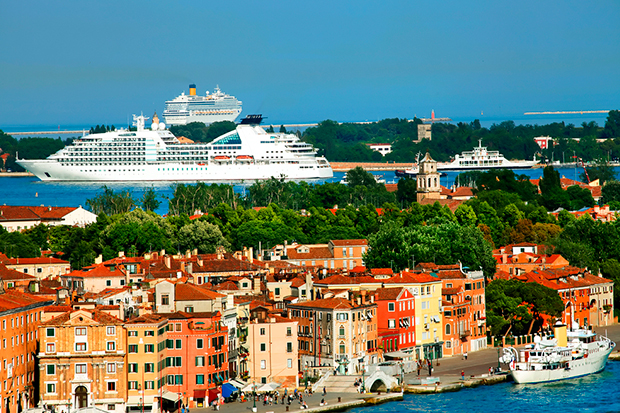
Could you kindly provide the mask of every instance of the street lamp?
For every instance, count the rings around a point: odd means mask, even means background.
[[[253,388],[252,386],[253,392],[253,412],[256,412],[256,390],[255,379],[253,382]]]
[[[142,413],[144,413],[144,409],[143,396],[142,387],[140,382],[138,385],[138,390],[140,394],[140,406]]]
[[[362,377],[362,382],[361,393],[364,394],[365,392],[365,379],[364,381],[365,371],[364,359],[362,356],[359,360],[360,365],[361,363]]]
[[[499,372],[501,368],[500,363],[500,349],[498,346],[497,350],[498,358],[498,368],[497,366],[498,372]]]

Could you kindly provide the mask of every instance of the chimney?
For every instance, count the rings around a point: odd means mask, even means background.
[[[193,274],[193,264],[194,263],[190,262],[188,264],[187,262],[186,268],[186,272],[190,273],[188,274]]]
[[[248,259],[251,265],[253,262],[253,247],[249,247],[248,254]]]
[[[197,257],[197,262],[198,266],[202,267],[204,263],[202,259],[203,258]]]
[[[260,294],[260,276],[257,274],[255,274],[253,280],[253,290],[254,294]]]
[[[185,272],[183,271],[185,271],[186,263],[183,261],[180,262],[180,267],[181,271]]]
[[[188,259],[191,257],[191,253],[189,249],[187,251],[186,249],[185,258],[189,258]]]
[[[171,268],[171,257],[169,256],[165,256],[164,258],[165,262],[165,266],[169,269]]]
[[[103,262],[102,255],[101,253],[100,255],[96,257],[95,262],[95,264],[101,264]]]
[[[362,304],[366,304],[366,290],[362,290],[361,293],[361,302]]]
[[[196,247],[195,249],[192,250],[192,254],[193,256],[197,256],[198,255],[198,251]]]
[[[312,300],[314,299],[314,293],[312,277],[309,270],[306,273],[305,279],[307,291],[307,299],[311,301]]]
[[[160,250],[159,255],[163,257],[164,255],[165,257],[166,253],[165,249],[161,249],[163,250]]]
[[[118,253],[118,257],[121,258],[123,258],[125,254],[124,255],[124,251],[119,251]]]

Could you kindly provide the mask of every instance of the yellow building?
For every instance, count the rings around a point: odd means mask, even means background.
[[[56,410],[63,412],[85,407],[95,407],[112,412],[124,412],[126,396],[126,372],[125,361],[126,333],[121,320],[102,311],[81,309],[67,312],[43,323],[39,327],[40,350],[39,354],[40,372],[39,378],[41,402],[49,406],[55,406]]]

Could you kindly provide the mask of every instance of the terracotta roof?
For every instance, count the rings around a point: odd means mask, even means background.
[[[370,270],[370,271],[373,276],[382,275],[387,275],[392,276],[393,274],[393,272],[391,268],[374,268]]]
[[[40,264],[38,265],[55,264],[59,264],[70,265],[71,262],[51,257],[37,257],[35,258],[10,258],[6,260],[5,264],[10,265],[33,265]]]
[[[397,299],[404,289],[403,287],[399,287],[397,288],[380,288],[375,291],[377,299],[377,300],[382,301],[387,300],[392,301]]]
[[[331,243],[335,246],[364,246],[368,245],[367,240],[365,239],[350,239],[348,240],[331,240],[330,243]]]
[[[59,326],[63,325],[69,321],[72,314],[79,312],[85,312],[90,314],[90,316],[95,322],[106,325],[112,324],[117,325],[122,325],[123,321],[105,312],[97,310],[80,309],[70,311],[56,317],[45,322],[41,323],[41,325],[46,326]]]
[[[235,282],[231,281],[226,281],[214,287],[215,291],[226,290],[239,290],[238,286]]]
[[[315,284],[320,285],[355,285],[363,283],[381,283],[381,280],[377,280],[373,277],[369,276],[362,276],[352,277],[346,276],[342,274],[336,274],[323,279],[315,281]]]
[[[207,289],[200,286],[196,286],[191,284],[185,284],[177,283],[175,286],[175,297],[176,301],[191,301],[210,300],[214,300],[227,296],[224,294],[218,293]]]
[[[439,278],[423,273],[406,272],[404,271],[384,281],[385,284],[408,283],[416,283],[437,282],[441,280],[437,279]]]
[[[0,294],[0,312],[22,308],[31,305],[39,303],[46,303],[50,304],[53,302],[51,300],[44,298],[31,294],[18,291],[11,289],[7,289],[4,294]]]
[[[4,280],[5,282],[9,281],[26,280],[35,280],[36,277],[16,270],[10,269],[4,264],[0,263],[0,279]]]
[[[160,323],[165,320],[167,320],[168,319],[161,314],[154,314],[150,313],[148,314],[144,314],[136,318],[126,321],[126,324],[156,324]]]
[[[442,295],[452,295],[460,293],[462,290],[463,289],[459,286],[460,287],[446,288],[442,288]]]
[[[69,207],[21,206],[12,206],[0,205],[0,221],[12,221],[35,220],[60,220],[65,216],[77,209],[74,207]]]
[[[349,309],[353,308],[353,307],[350,301],[339,297],[324,299],[318,299],[310,301],[300,302],[302,303],[291,304],[291,307],[308,307],[312,308],[335,309]]]
[[[324,247],[308,246],[308,252],[298,252],[299,247],[307,247],[299,245],[294,247],[287,247],[287,255],[289,260],[307,260],[318,259],[333,258],[333,255],[329,247],[325,246]]]

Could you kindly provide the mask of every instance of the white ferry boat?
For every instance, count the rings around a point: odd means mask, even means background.
[[[221,121],[235,121],[242,111],[242,102],[238,100],[233,96],[223,93],[217,86],[212,94],[207,91],[205,96],[196,95],[196,85],[192,83],[189,87],[189,96],[183,93],[174,99],[165,102],[165,109],[163,115],[165,122],[170,125],[184,125],[193,122],[202,122],[206,124]]]
[[[540,162],[534,158],[532,161],[510,161],[497,151],[488,151],[486,147],[483,147],[479,139],[479,146],[474,148],[473,151],[465,151],[460,155],[457,154],[452,162],[442,164],[438,164],[437,169],[445,171],[478,170],[501,169],[522,169],[531,168]]]
[[[595,373],[604,370],[608,357],[615,347],[615,343],[606,337],[601,336],[597,339],[596,334],[589,330],[579,329],[567,332],[565,325],[559,323],[554,328],[554,340],[536,340],[534,344],[518,349],[511,347],[505,348],[501,361],[508,364],[515,383],[539,383],[570,379]]]
[[[288,180],[328,179],[333,177],[331,166],[325,158],[316,156],[317,151],[309,144],[302,142],[295,134],[267,133],[260,125],[262,115],[250,115],[233,130],[208,143],[182,143],[154,116],[150,130],[145,127],[146,116],[133,116],[137,131],[121,130],[84,136],[44,160],[33,160],[17,159],[17,163],[44,181],[254,181],[284,176]]]

